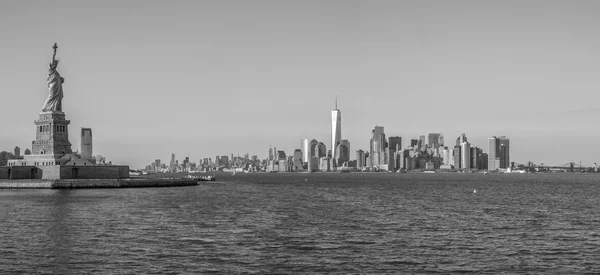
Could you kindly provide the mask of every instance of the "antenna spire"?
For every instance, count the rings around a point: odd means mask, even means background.
[[[335,109],[337,110],[338,109],[337,104],[337,100],[338,96],[336,94],[335,103]]]

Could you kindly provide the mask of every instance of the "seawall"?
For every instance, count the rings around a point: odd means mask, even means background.
[[[199,183],[194,179],[172,179],[150,178],[129,178],[125,179],[76,179],[44,180],[40,179],[24,180],[0,180],[0,189],[65,189],[88,188],[132,188],[155,187],[164,187],[187,186],[197,185]]]

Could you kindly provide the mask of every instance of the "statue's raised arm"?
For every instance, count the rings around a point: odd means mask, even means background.
[[[58,47],[56,42],[55,42],[52,48],[54,49],[52,61],[54,63],[56,60],[56,52]]]
[[[61,77],[57,70],[57,67],[59,62],[56,58],[56,52],[58,47],[56,42],[53,47],[54,51],[52,61],[49,65],[49,68],[47,82],[49,93],[48,97],[42,109],[42,112],[50,112],[57,111],[62,112],[62,102],[63,94],[62,83],[64,82],[64,78]]]

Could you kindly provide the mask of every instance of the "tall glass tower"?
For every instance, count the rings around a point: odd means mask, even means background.
[[[333,157],[337,156],[336,152],[338,145],[341,141],[341,112],[337,107],[337,98],[336,96],[335,109],[331,111],[332,117],[332,148],[331,146],[332,153],[332,157]]]
[[[489,138],[488,139],[489,146],[488,149],[488,170],[496,170],[500,168],[504,169],[510,167],[510,140],[506,136],[502,136],[498,137],[494,136]]]

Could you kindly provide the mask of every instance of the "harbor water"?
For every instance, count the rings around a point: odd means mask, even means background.
[[[235,274],[240,273],[465,273],[600,273],[600,174],[392,174],[388,173],[294,174],[236,173],[218,175],[217,182],[202,182],[197,186],[162,188],[45,190],[0,190],[0,273],[102,274],[203,273]]]

